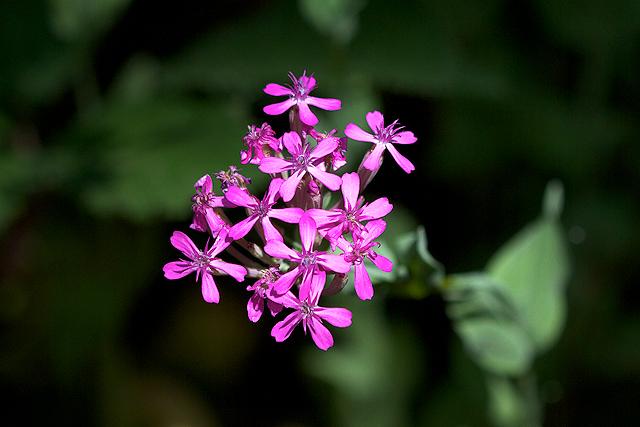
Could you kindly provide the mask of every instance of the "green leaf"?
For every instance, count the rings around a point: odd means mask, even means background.
[[[545,204],[548,212],[556,210],[554,215],[549,214],[528,226],[503,246],[493,257],[488,264],[487,271],[497,282],[502,284],[506,292],[514,302],[517,312],[526,326],[538,351],[543,351],[553,344],[561,332],[566,316],[565,287],[569,272],[569,268],[565,244],[561,228],[552,216],[557,216],[561,201],[557,185],[550,185]]]
[[[486,318],[472,318],[458,323],[454,328],[463,341],[467,349],[475,360],[483,369],[497,374],[508,375],[517,375],[527,371],[531,364],[533,353],[529,338],[521,326],[510,321]]]
[[[52,23],[54,30],[60,38],[67,40],[77,40],[95,37],[107,28],[117,16],[128,4],[130,0],[48,0],[51,6],[52,16]]]
[[[328,35],[337,41],[344,44],[349,42],[353,38],[358,26],[358,15],[365,5],[365,0],[327,0],[320,2],[313,0],[299,0],[300,9],[304,17],[321,32]]]
[[[500,285],[485,273],[468,273],[447,277],[444,286],[444,296],[448,303],[447,312],[454,324],[454,329],[459,336],[472,359],[485,370],[498,375],[518,375],[528,371],[534,355],[532,343],[526,329],[519,320],[513,303]]]

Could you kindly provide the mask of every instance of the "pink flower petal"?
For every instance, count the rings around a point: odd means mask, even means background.
[[[299,113],[300,115],[300,120],[305,124],[309,126],[314,126],[318,123],[318,119],[314,113],[310,110],[306,102],[298,102]]]
[[[270,83],[265,86],[263,90],[266,94],[274,96],[286,96],[291,95],[293,94],[292,90],[284,86],[274,83]]]
[[[353,123],[349,123],[346,127],[344,132],[346,136],[354,140],[366,142],[376,143],[377,141],[374,136],[369,133],[364,131],[358,126]]]
[[[212,178],[208,175],[203,175],[194,185],[194,187],[198,190],[199,190],[204,194],[208,194],[212,192],[213,188],[213,183]]]
[[[413,133],[414,132],[408,131],[402,131],[404,132],[400,132],[393,138],[392,143],[403,144],[411,144],[416,143],[417,139]]]
[[[270,205],[275,203],[279,196],[279,191],[280,187],[284,181],[282,178],[274,178],[270,183],[267,191],[264,197],[265,202]]]
[[[246,268],[240,265],[236,264],[229,263],[218,259],[213,259],[210,263],[212,267],[225,273],[229,275],[239,282],[243,282],[247,272]]]
[[[310,173],[332,191],[336,191],[340,188],[342,181],[340,177],[336,175],[323,171],[319,168],[314,166],[308,166],[307,169],[309,173]]]
[[[385,221],[381,219],[377,219],[367,223],[365,227],[365,231],[364,236],[361,242],[361,246],[365,246],[373,241],[382,234],[385,230],[387,225]]]
[[[249,320],[255,323],[260,319],[263,313],[264,309],[264,299],[256,293],[254,293],[249,300],[247,304],[247,311]]]
[[[386,272],[391,272],[393,268],[393,263],[387,258],[381,255],[374,252],[373,253],[373,254],[369,257],[376,267],[380,269],[381,271]]]
[[[298,154],[302,149],[302,142],[300,136],[295,132],[288,132],[283,135],[282,140],[283,144],[290,154],[294,156]]]
[[[295,267],[295,268],[288,272],[284,274],[274,282],[272,290],[275,295],[281,295],[285,294],[290,290],[294,283],[301,273],[299,267]]]
[[[376,132],[378,130],[384,127],[384,119],[382,114],[378,111],[373,111],[366,114],[366,120],[368,124],[372,131]]]
[[[416,168],[407,158],[400,154],[396,148],[391,144],[387,144],[387,148],[400,167],[407,173],[411,173]]]
[[[387,197],[382,197],[366,205],[362,209],[360,219],[362,221],[380,218],[385,216],[393,210],[393,205],[389,203]]]
[[[267,300],[267,307],[269,308],[271,315],[275,317],[283,308],[283,305],[271,300]]]
[[[241,188],[234,186],[230,186],[227,190],[225,194],[225,198],[230,202],[237,206],[248,207],[255,209],[259,203],[254,196],[250,195],[247,190],[239,189]]]
[[[259,219],[259,215],[253,214],[248,217],[240,222],[234,225],[229,231],[229,237],[234,240],[238,240],[246,236],[251,230]]]
[[[304,212],[313,218],[316,223],[317,228],[322,228],[338,220],[340,216],[340,213],[335,211],[320,209],[310,209]]]
[[[177,261],[173,262],[170,262],[164,265],[163,270],[165,278],[172,280],[179,279],[184,277],[189,274],[195,270],[191,263],[183,261]]]
[[[298,253],[287,246],[281,241],[277,240],[273,241],[268,241],[264,247],[264,251],[271,256],[277,258],[281,259],[294,260],[299,258]]]
[[[355,265],[354,276],[354,284],[356,293],[361,300],[370,300],[373,296],[374,293],[372,284],[364,263],[360,263]]]
[[[269,211],[268,216],[274,218],[275,218],[288,223],[298,223],[300,219],[305,212],[305,211],[300,208],[284,208],[280,209],[273,209]]]
[[[280,189],[280,193],[284,202],[288,202],[292,200],[297,190],[299,184],[306,171],[301,169],[295,172],[281,185]]]
[[[288,170],[292,169],[293,167],[290,161],[285,160],[278,157],[266,157],[261,160],[259,167],[259,170],[264,173],[279,173]]]
[[[269,115],[278,115],[283,113],[296,104],[294,99],[289,99],[278,103],[271,104],[263,107],[263,112]]]
[[[170,239],[171,244],[177,249],[181,251],[183,254],[193,260],[200,252],[191,239],[185,234],[179,231],[174,231]]]
[[[318,348],[325,351],[333,346],[334,342],[333,338],[330,332],[316,317],[312,316],[313,317],[308,318],[308,327],[310,331],[312,339]]]
[[[310,105],[315,106],[324,110],[332,111],[341,110],[341,102],[339,99],[327,98],[321,98],[309,96],[306,98],[306,102]]]
[[[278,296],[271,292],[269,299],[274,302],[288,308],[298,309],[300,305],[300,300],[291,292],[287,292],[283,294]]]
[[[366,154],[366,158],[362,165],[365,168],[371,171],[376,171],[380,168],[381,164],[381,158],[385,148],[385,144],[377,144],[372,151]]]
[[[343,255],[329,254],[321,254],[323,255],[318,255],[317,260],[319,265],[328,270],[340,273],[346,273],[350,271],[351,265],[345,261]]]
[[[342,184],[341,188],[345,205],[345,209],[349,211],[353,209],[356,205],[359,193],[360,187],[360,180],[358,174],[355,172],[351,173],[347,173],[342,176]]]
[[[344,308],[330,308],[318,307],[314,309],[314,313],[324,320],[334,326],[339,327],[349,327],[352,323],[352,313],[348,310]]]
[[[300,218],[299,225],[300,236],[301,240],[303,249],[308,252],[313,249],[314,242],[317,232],[317,227],[315,222],[311,216],[307,215],[304,215]]]
[[[313,268],[309,268],[304,271],[299,291],[299,296],[300,300],[307,300],[310,294],[317,295],[321,293],[325,283],[326,279],[326,273],[317,269]]]
[[[211,303],[218,303],[220,298],[219,296],[219,292],[216,285],[212,275],[208,273],[204,273],[202,276],[202,282],[201,289],[203,298],[206,302]]]
[[[265,217],[261,219],[261,223],[263,230],[265,241],[278,241],[282,242],[283,238],[279,231],[275,227],[270,221],[269,217]]]
[[[319,143],[311,152],[309,158],[314,160],[322,158],[332,153],[338,147],[339,143],[338,139],[332,138],[326,138]]]
[[[292,332],[298,324],[302,319],[301,313],[298,311],[294,311],[288,315],[285,319],[275,324],[271,332],[271,336],[274,337],[277,342],[283,342],[290,336]]]

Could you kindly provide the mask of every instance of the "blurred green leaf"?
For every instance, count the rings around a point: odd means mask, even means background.
[[[487,380],[487,386],[489,397],[489,414],[494,423],[497,427],[520,426],[527,426],[527,406],[519,392],[508,378],[490,376]]]
[[[327,34],[338,42],[345,44],[351,40],[358,28],[358,15],[365,5],[367,0],[326,0],[321,2],[313,0],[299,0],[300,9],[304,17],[321,32]]]
[[[86,41],[84,39],[89,39],[94,38],[111,25],[114,19],[128,4],[131,0],[49,0],[51,11],[51,18],[53,27],[56,34],[61,38],[70,41]]]
[[[563,234],[560,226],[552,215],[548,215],[530,225],[505,244],[493,257],[488,264],[487,270],[492,277],[504,286],[505,290],[511,298],[538,351],[544,351],[555,342],[562,329],[566,315],[565,287],[569,272],[569,267]],[[550,185],[545,198],[545,207],[549,210],[555,210],[554,215],[558,215],[561,204],[561,196],[557,185]]]

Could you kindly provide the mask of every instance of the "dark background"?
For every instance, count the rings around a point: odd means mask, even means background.
[[[173,230],[188,228],[193,181],[237,162],[246,125],[267,120],[260,108],[272,100],[260,91],[267,82],[285,83],[287,72],[313,71],[319,82],[318,95],[343,99],[342,112],[320,114],[322,127],[343,129],[349,121],[363,122],[365,112],[380,108],[389,119],[397,118],[420,138],[417,144],[400,148],[418,167],[409,177],[389,160],[370,188],[370,195],[385,195],[426,228],[431,252],[453,273],[480,268],[501,244],[538,214],[544,187],[551,178],[563,181],[566,197],[563,219],[573,269],[567,293],[568,317],[561,340],[535,364],[546,426],[631,426],[640,423],[639,267],[640,235],[640,2],[633,0],[533,1],[232,1],[70,0],[30,1],[5,0],[0,3],[0,379],[3,425],[280,426],[361,425],[369,414],[381,425],[490,426],[483,375],[463,351],[437,294],[412,300],[381,286],[374,301],[364,304],[345,297],[360,325],[335,333],[337,346],[324,356],[299,332],[285,344],[276,344],[268,334],[273,323],[268,317],[255,326],[246,319],[244,286],[221,281],[222,304],[206,305],[190,279],[170,283],[162,277],[162,265],[178,255],[167,241]],[[279,134],[287,128],[284,118],[269,120]],[[255,177],[255,189],[265,184],[251,167],[243,169]]]

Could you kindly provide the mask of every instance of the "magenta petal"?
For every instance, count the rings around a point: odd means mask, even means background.
[[[285,160],[278,157],[266,157],[261,160],[259,167],[259,170],[264,173],[279,173],[288,170],[292,169],[292,165],[290,161]]]
[[[386,222],[381,219],[377,219],[367,223],[365,227],[365,232],[364,237],[361,242],[361,247],[367,245],[381,235],[385,231],[386,227]]]
[[[347,173],[342,176],[342,184],[341,188],[343,196],[344,201],[345,209],[349,211],[353,209],[356,205],[359,193],[360,187],[360,180],[358,174],[355,172],[351,173]]]
[[[247,272],[246,267],[236,264],[229,263],[218,259],[213,259],[210,263],[212,267],[225,273],[229,275],[239,282],[243,282]]]
[[[202,276],[202,282],[201,289],[203,298],[206,302],[211,303],[219,303],[219,293],[216,285],[212,275],[208,273],[204,273]]]
[[[254,293],[249,300],[247,304],[247,311],[249,320],[255,323],[260,319],[263,313],[264,309],[264,300],[258,293]]]
[[[265,202],[270,205],[274,204],[279,196],[279,191],[280,187],[284,181],[283,179],[279,178],[274,178],[270,183],[267,191],[264,197]]]
[[[276,258],[289,260],[296,259],[299,257],[298,253],[291,249],[287,246],[281,241],[277,240],[269,241],[264,247],[264,251],[271,256]]]
[[[284,202],[288,202],[292,200],[297,190],[299,184],[302,178],[306,172],[305,170],[298,170],[291,175],[280,187],[280,193]]]
[[[374,147],[373,151],[366,154],[366,159],[363,163],[363,167],[371,171],[375,171],[379,169],[381,164],[381,157],[383,153],[385,148],[385,144],[378,144]]]
[[[332,191],[336,191],[340,188],[342,181],[340,177],[336,175],[323,171],[319,168],[314,166],[308,166],[307,170],[311,174],[321,182],[329,189]]]
[[[229,237],[234,240],[238,240],[246,236],[254,226],[258,220],[260,216],[253,214],[248,217],[242,221],[234,225],[229,231]]]
[[[163,270],[165,278],[172,280],[179,279],[184,277],[189,274],[195,270],[191,263],[183,261],[177,261],[173,262],[170,262],[164,265]]]
[[[413,133],[414,132],[408,131],[403,131],[394,136],[393,140],[391,141],[392,143],[403,144],[411,144],[416,143],[417,139]]]
[[[234,186],[230,186],[225,193],[225,197],[228,201],[237,206],[255,208],[258,206],[258,202],[255,197],[249,194],[248,191],[240,189],[241,188]]]
[[[300,120],[305,124],[309,126],[314,126],[318,123],[318,119],[314,113],[310,110],[306,102],[298,102],[298,107],[300,116]]]
[[[304,212],[313,218],[316,223],[317,228],[322,228],[328,225],[333,223],[339,219],[341,213],[330,210],[318,209],[313,208]]]
[[[393,268],[393,263],[387,258],[381,255],[374,252],[374,253],[369,256],[369,257],[376,267],[380,269],[381,271],[386,272],[391,272]]]
[[[380,218],[385,216],[393,210],[393,205],[389,203],[387,197],[382,197],[368,204],[363,207],[361,213],[360,218],[362,221]]]
[[[200,252],[191,239],[185,234],[179,231],[174,231],[170,239],[171,244],[177,249],[181,251],[184,255],[192,259],[194,259],[198,254]]]
[[[318,307],[314,309],[314,313],[324,320],[334,326],[339,327],[349,327],[352,323],[352,313],[348,310],[344,308],[330,308]]]
[[[340,273],[345,273],[349,272],[351,265],[346,261],[344,259],[343,255],[329,254],[322,254],[317,257],[318,262],[324,269]]]
[[[284,86],[274,83],[270,83],[265,86],[263,90],[266,94],[274,96],[286,96],[291,95],[293,94],[292,90]]]
[[[281,102],[268,105],[263,108],[263,112],[269,115],[278,115],[283,113],[296,104],[294,99],[289,99],[288,100]]]
[[[387,144],[387,148],[400,167],[407,173],[411,173],[416,168],[407,158],[400,154],[396,148],[391,144]]]
[[[297,309],[300,305],[300,300],[291,292],[287,292],[283,294],[278,296],[271,292],[269,299],[274,302],[285,307]]]
[[[282,342],[286,340],[291,334],[294,329],[297,325],[302,319],[302,317],[299,311],[294,311],[288,315],[285,319],[275,324],[271,332],[271,336],[273,336],[277,342]]]
[[[332,111],[341,110],[341,102],[339,99],[327,98],[321,98],[309,96],[306,99],[307,104],[320,108],[324,110]]]
[[[286,293],[292,288],[293,284],[300,274],[299,266],[295,268],[283,275],[274,282],[273,287],[273,292],[277,295],[281,295]]]
[[[329,330],[314,316],[308,318],[308,327],[310,331],[312,339],[318,348],[325,351],[333,346],[334,342],[333,338]]]
[[[375,132],[379,130],[380,129],[384,128],[384,119],[382,114],[378,111],[373,111],[366,114],[366,120],[370,128]]]
[[[267,305],[272,316],[276,316],[283,309],[283,305],[269,299],[267,301]]]
[[[274,209],[270,210],[268,216],[274,218],[275,218],[288,223],[298,223],[300,219],[305,212],[305,211],[300,208],[284,208],[280,209]]]
[[[283,144],[290,154],[294,156],[298,154],[302,149],[302,142],[300,136],[295,132],[288,132],[283,135],[282,140]]]
[[[317,232],[317,227],[315,222],[311,216],[307,215],[303,215],[300,219],[299,224],[300,236],[302,244],[303,249],[308,252],[312,250]]]
[[[344,132],[346,136],[354,140],[366,142],[376,143],[377,141],[374,136],[369,133],[364,131],[358,126],[353,123],[349,123],[346,127]]]
[[[361,300],[370,300],[373,296],[374,293],[372,284],[364,263],[360,263],[355,265],[354,276],[354,284],[356,293]]]
[[[213,188],[213,183],[212,179],[210,175],[204,175],[196,182],[194,186],[195,188],[200,190],[203,194],[208,194],[212,192]]]
[[[269,242],[270,241],[278,241],[282,242],[283,238],[279,231],[275,228],[268,217],[261,218],[261,224],[263,229],[264,237],[265,241]]]
[[[322,158],[334,152],[334,150],[339,146],[339,140],[335,138],[326,138],[319,143],[311,152],[309,157],[314,160]]]

